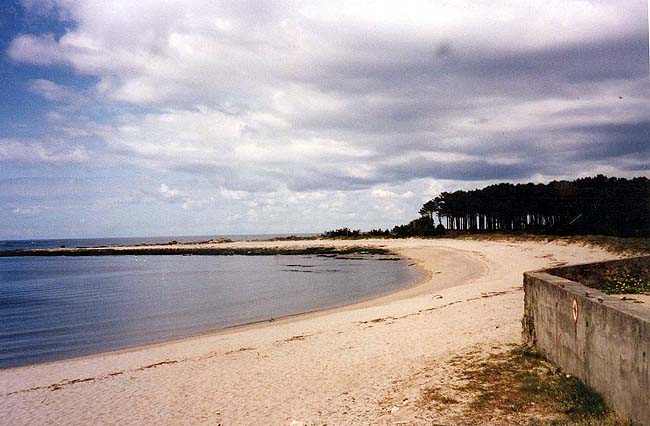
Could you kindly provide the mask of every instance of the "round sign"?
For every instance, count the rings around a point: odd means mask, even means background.
[[[575,322],[577,323],[579,312],[579,308],[577,298],[574,297],[573,299],[572,306],[572,313],[574,321]]]

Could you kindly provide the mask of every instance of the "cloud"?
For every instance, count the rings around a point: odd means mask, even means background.
[[[44,212],[48,210],[48,207],[35,205],[37,206],[23,207],[17,207],[12,210],[12,213],[17,216],[33,217],[39,215]]]
[[[159,192],[163,199],[167,200],[171,202],[184,200],[185,197],[180,190],[169,188],[166,184],[162,183],[160,186]]]
[[[84,147],[72,145],[58,141],[38,141],[30,140],[0,139],[0,162],[12,162],[32,164],[58,164],[81,163],[87,161],[90,156],[88,152]]]
[[[23,34],[16,37],[12,41],[8,51],[8,55],[13,61],[45,66],[58,65],[70,65],[67,56],[70,52],[66,52],[66,48],[50,34],[40,36],[36,36]]]
[[[42,65],[67,64],[82,74],[95,75],[101,79],[101,88],[108,97],[138,104],[186,105],[188,100],[246,109],[264,106],[274,94],[274,88],[284,89],[291,83],[306,83],[319,89],[364,92],[384,92],[392,87],[436,82],[458,71],[493,79],[495,71],[507,78],[566,64],[568,76],[604,72],[601,66],[615,67],[617,76],[640,70],[638,52],[647,43],[645,19],[629,19],[646,7],[642,1],[619,2],[615,5],[604,2],[562,1],[546,2],[543,7],[535,2],[507,2],[498,7],[490,2],[458,2],[438,5],[423,1],[408,1],[396,7],[388,2],[327,2],[240,2],[236,3],[199,1],[177,2],[107,2],[89,1],[58,1],[55,9],[76,25],[62,36],[24,34],[14,39],[9,53],[14,60]],[[589,65],[577,73],[570,71],[577,64]],[[44,5],[45,11],[54,9],[50,2]],[[619,59],[637,58],[630,63]]]
[[[0,147],[0,160],[68,164],[92,156],[103,162],[163,176],[166,186],[147,184],[147,196],[171,208],[200,209],[230,203],[248,212],[239,219],[277,215],[277,228],[290,206],[318,203],[332,216],[346,218],[382,207],[369,219],[394,218],[402,205],[417,210],[418,195],[453,186],[475,186],[497,180],[521,180],[577,176],[599,170],[621,175],[648,174],[646,161],[648,141],[648,45],[647,2],[637,0],[613,2],[574,0],[488,2],[372,1],[170,1],[47,0],[26,2],[27,13],[59,20],[65,28],[62,34],[22,33],[12,39],[7,54],[16,63],[65,68],[97,83],[84,95],[46,78],[30,81],[29,90],[57,104],[83,102],[87,95],[105,115],[97,119],[83,109],[49,111],[48,118],[59,143],[5,139]],[[305,207],[304,214],[317,214]]]
[[[79,103],[83,101],[83,97],[74,90],[46,79],[33,79],[28,82],[28,90],[50,101],[70,103]]]
[[[227,189],[222,187],[219,192],[222,197],[227,200],[243,200],[252,198],[253,194],[249,192],[243,191],[235,191]]]
[[[372,190],[371,189],[370,194],[374,197],[382,199],[390,199],[409,198],[414,197],[414,194],[410,191],[400,194],[386,189],[380,188],[376,188]]]

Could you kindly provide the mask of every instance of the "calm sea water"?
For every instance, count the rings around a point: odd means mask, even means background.
[[[149,237],[95,238],[73,239],[37,239],[15,240],[0,240],[0,250],[48,249],[51,248],[57,248],[63,246],[71,248],[82,247],[90,247],[145,244],[163,244],[172,241],[176,241],[183,243],[202,241],[206,241],[217,237],[214,235],[196,235],[194,236],[169,236]],[[251,240],[258,240],[289,236],[289,234],[248,234],[244,235],[226,235],[220,236],[234,241]],[[313,236],[317,234],[291,234],[298,236]]]
[[[184,337],[246,323],[347,304],[394,291],[415,281],[418,275],[405,261],[382,261],[372,257],[354,259],[314,256],[285,255],[281,256],[118,256],[96,257],[34,257],[0,258],[0,367],[11,367],[119,349]]]

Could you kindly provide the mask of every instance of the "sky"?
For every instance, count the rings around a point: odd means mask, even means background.
[[[650,87],[648,56],[648,8],[646,0],[517,0],[380,1],[50,0],[2,1],[0,10],[0,239],[317,232],[345,226],[355,228],[391,227],[416,217],[421,204],[443,191],[478,188],[498,181],[541,182],[602,174],[625,177],[650,176]]]

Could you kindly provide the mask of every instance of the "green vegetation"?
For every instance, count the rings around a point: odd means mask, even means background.
[[[604,292],[610,294],[650,294],[650,274],[647,272],[644,273],[640,271],[633,271],[631,272],[625,272],[613,277],[608,281],[604,283],[601,289]]]
[[[599,394],[576,378],[561,372],[536,352],[523,346],[518,346],[513,349],[484,357],[477,353],[454,358],[451,363],[461,370],[462,383],[456,390],[472,395],[467,408],[476,424],[498,423],[505,418],[509,424],[544,425],[599,425],[622,426],[631,424],[621,419],[608,408]]]
[[[424,215],[419,218],[413,220],[407,224],[395,226],[392,231],[395,236],[404,237],[419,236],[424,237],[441,236],[447,234],[444,226],[440,224],[436,226],[433,218],[427,215]]]
[[[354,239],[380,237],[392,237],[390,230],[382,230],[381,228],[377,229],[372,229],[367,232],[363,232],[358,229],[350,229],[346,227],[345,228],[341,228],[324,232],[321,236],[327,238],[343,238]]]
[[[599,174],[595,177],[577,179],[573,181],[554,181],[547,184],[516,184],[502,183],[470,191],[445,192],[424,204],[420,211],[420,216],[433,222],[436,216],[447,229],[472,232],[523,231],[560,235],[579,235],[596,234],[629,237],[650,236],[650,179],[641,176],[630,180],[623,178],[609,178]]]
[[[583,244],[601,247],[611,252],[621,254],[650,254],[650,238],[619,237],[596,235],[584,235],[566,236],[546,235],[523,233],[512,233],[508,234],[500,233],[491,233],[489,234],[480,234],[458,235],[455,237],[464,239],[487,240],[528,241],[550,242],[553,241],[570,244]]]
[[[650,257],[638,257],[619,261],[582,265],[552,269],[551,273],[602,291],[609,294],[650,294]]]

